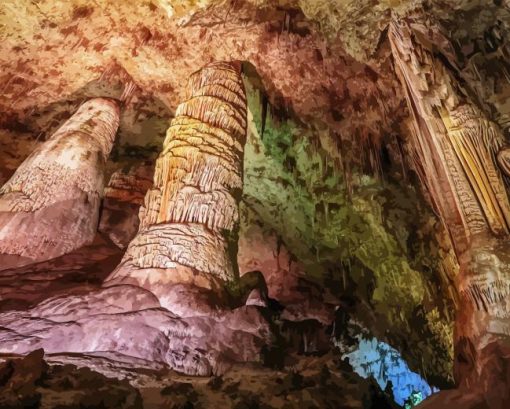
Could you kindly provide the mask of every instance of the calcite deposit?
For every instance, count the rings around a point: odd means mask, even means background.
[[[457,317],[456,341],[458,382],[465,388],[485,378],[479,392],[499,406],[509,398],[506,392],[493,397],[492,389],[509,382],[508,374],[494,363],[493,359],[506,361],[506,339],[508,335],[508,301],[510,278],[507,261],[509,253],[506,243],[509,232],[509,200],[504,180],[506,151],[503,147],[505,140],[498,126],[485,115],[426,43],[419,41],[426,29],[419,23],[396,21],[390,26],[390,40],[410,109],[414,113],[413,132],[410,142],[416,154],[415,165],[432,200],[451,235],[460,264],[460,271],[454,282],[461,299],[461,308]],[[503,353],[496,358],[490,355]]]
[[[119,120],[119,107],[114,100],[96,98],[85,102],[70,119],[41,146],[34,151],[18,168],[15,173],[0,190],[0,269],[20,266],[57,257],[92,242],[96,233],[104,184],[104,168],[114,142]]]
[[[243,150],[247,131],[246,102],[239,64],[229,63],[215,63],[206,66],[190,77],[184,101],[177,109],[155,168],[154,185],[147,193],[144,205],[140,212],[140,230],[128,247],[121,266],[107,279],[106,285],[125,283],[141,286],[153,292],[164,306],[173,309],[165,302],[170,284],[188,284],[221,292],[227,283],[234,283],[238,278],[237,266],[231,259],[236,245],[229,236],[236,237],[239,220],[238,209],[242,185]]]
[[[189,80],[186,101],[180,106],[169,130],[163,151],[157,161],[153,186],[146,194],[145,203],[140,212],[140,229],[128,247],[120,265],[105,281],[102,289],[90,293],[51,298],[39,304],[27,314],[9,311],[0,316],[0,352],[26,353],[37,345],[49,352],[87,352],[106,351],[123,355],[122,361],[130,362],[132,358],[165,363],[178,371],[193,375],[208,375],[222,372],[236,362],[262,360],[262,348],[270,339],[269,325],[256,306],[244,306],[230,311],[227,284],[238,289],[239,277],[229,257],[229,236],[238,225],[238,203],[242,186],[242,154],[246,133],[246,104],[238,63],[213,63],[199,70]]]
[[[510,322],[510,198],[510,2],[506,0],[153,0],[116,2],[111,0],[4,0],[0,9],[0,251],[0,362],[0,407],[63,407],[280,408],[342,407],[357,408],[506,408],[510,403],[508,366]],[[82,395],[91,391],[96,384],[98,392],[91,400]]]
[[[114,243],[121,249],[125,249],[129,243],[135,236],[139,227],[139,220],[138,213],[144,199],[146,193],[153,183],[153,165],[149,163],[145,163],[141,165],[133,167],[127,171],[119,170],[113,173],[105,189],[103,203],[98,231],[105,234]]]

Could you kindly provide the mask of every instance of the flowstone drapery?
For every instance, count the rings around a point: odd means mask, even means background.
[[[508,302],[510,283],[510,252],[507,246],[510,222],[510,208],[504,177],[508,170],[508,152],[504,146],[504,137],[499,129],[470,98],[448,66],[437,55],[431,44],[440,42],[423,42],[427,32],[423,23],[402,20],[392,22],[389,35],[398,73],[406,95],[413,122],[413,130],[409,143],[415,168],[439,215],[450,233],[460,265],[460,272],[454,281],[455,290],[460,296],[456,327],[456,377],[461,386],[476,385],[485,396],[490,395],[492,386],[510,380],[499,363],[506,354],[504,345],[510,331],[510,312]],[[504,402],[506,395],[498,397]]]
[[[103,176],[105,163],[112,148],[119,123],[119,108],[115,100],[96,98],[85,102],[67,122],[25,160],[10,179],[0,190],[0,269],[15,267],[60,256],[91,242],[96,234],[101,199],[104,185]]]

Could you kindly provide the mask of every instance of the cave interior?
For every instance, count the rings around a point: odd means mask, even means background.
[[[202,408],[264,409],[319,408],[393,408],[504,409],[510,406],[510,0],[1,0],[0,11],[0,408],[179,409]]]

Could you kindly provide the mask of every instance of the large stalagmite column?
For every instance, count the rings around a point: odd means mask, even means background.
[[[25,160],[8,182],[0,190],[0,269],[15,267],[60,256],[92,241],[97,229],[100,203],[103,190],[103,176],[104,166],[113,145],[119,122],[119,109],[114,100],[99,98],[86,101],[78,110],[63,126]]]
[[[169,285],[179,284],[214,290],[220,295],[222,289],[236,282],[238,275],[236,263],[236,240],[238,220],[238,206],[242,190],[243,151],[246,135],[246,99],[239,66],[232,63],[212,63],[192,75],[189,80],[184,102],[179,106],[167,134],[163,149],[157,161],[154,178],[154,186],[145,196],[145,203],[140,212],[140,230],[130,244],[121,265],[107,280],[106,285],[125,283],[141,286],[153,292],[165,307],[175,310],[175,306],[169,299]]]
[[[487,399],[498,383],[509,383],[510,377],[502,364],[504,356],[509,356],[510,324],[509,296],[510,292],[510,249],[509,245],[510,207],[503,176],[498,163],[505,165],[504,139],[497,125],[488,119],[474,103],[444,63],[434,53],[429,42],[420,41],[433,32],[417,22],[394,21],[390,28],[390,39],[397,72],[405,91],[413,121],[413,132],[410,142],[416,169],[432,200],[434,206],[450,233],[460,265],[460,272],[455,281],[455,289],[460,296],[455,333],[456,378],[461,386],[468,386],[471,394],[478,390]],[[507,386],[504,394],[497,393],[500,404],[510,397]]]

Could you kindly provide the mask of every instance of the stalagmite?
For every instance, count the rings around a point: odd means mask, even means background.
[[[232,363],[260,361],[263,346],[270,345],[270,327],[258,307],[242,304],[244,297],[230,297],[236,287],[246,292],[257,286],[267,293],[265,285],[258,286],[261,273],[246,274],[249,282],[239,281],[236,263],[238,208],[242,185],[242,165],[246,126],[246,103],[242,80],[237,65],[229,63],[214,63],[193,74],[190,78],[185,102],[179,106],[156,165],[153,187],[147,192],[140,214],[140,229],[129,245],[122,262],[99,290],[84,294],[55,297],[41,303],[27,313],[11,312],[0,314],[0,352],[24,353],[35,348],[43,348],[50,353],[94,353],[124,362],[163,362],[178,371],[193,375],[208,375],[224,372]],[[146,182],[131,188],[124,177],[114,176],[109,195],[122,201],[137,200]],[[235,309],[230,308],[232,298],[242,299]]]
[[[86,102],[78,110],[63,126],[25,160],[8,182],[0,190],[0,269],[15,267],[60,256],[92,241],[97,229],[100,203],[103,191],[103,176],[104,166],[113,145],[119,121],[119,108],[113,100],[97,98]]]
[[[502,368],[492,365],[503,356],[493,356],[496,346],[510,334],[510,318],[508,302],[510,291],[510,252],[507,246],[510,222],[510,207],[505,184],[505,177],[508,173],[508,150],[504,146],[504,139],[497,125],[486,117],[474,103],[449,69],[427,44],[439,43],[422,41],[428,31],[422,24],[410,21],[393,21],[390,28],[390,40],[397,69],[413,119],[413,132],[409,142],[414,153],[414,165],[454,243],[461,270],[455,281],[456,292],[462,296],[457,314],[456,333],[457,378],[461,385],[479,385],[483,393],[488,393],[489,380],[508,382],[507,375],[499,372]],[[484,378],[485,384],[478,382]]]
[[[126,283],[139,285],[155,293],[161,301],[167,292],[161,287],[172,283],[189,284],[208,289],[221,289],[228,283],[235,283],[238,277],[235,254],[235,244],[230,243],[236,236],[238,221],[238,206],[242,189],[242,173],[243,151],[246,135],[246,98],[238,67],[230,63],[213,63],[193,74],[189,79],[185,100],[179,107],[168,131],[162,152],[157,160],[154,178],[154,187],[148,191],[140,215],[140,228],[137,235],[130,244],[121,265],[107,280],[107,285]]]

